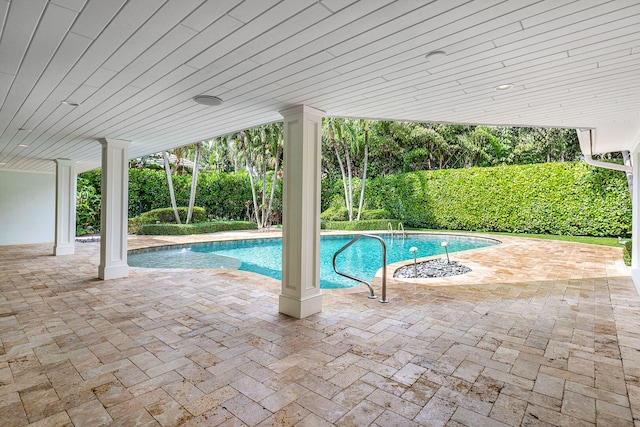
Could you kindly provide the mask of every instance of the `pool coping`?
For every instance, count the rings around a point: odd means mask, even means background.
[[[439,234],[497,240],[502,244],[454,253],[454,259],[473,270],[469,273],[441,278],[411,279],[394,278],[393,273],[398,268],[411,264],[412,260],[394,263],[387,266],[387,288],[414,286],[439,287],[447,286],[501,284],[534,281],[555,280],[571,280],[581,277],[606,277],[607,275],[630,276],[629,268],[625,266],[622,260],[622,248],[582,243],[498,235],[478,235],[471,232],[455,232],[447,233],[427,231],[410,231],[417,234]],[[129,247],[134,249],[226,240],[241,239],[245,240],[275,237],[282,237],[281,229],[264,231],[250,230],[183,236],[128,236]],[[323,295],[337,292],[364,293],[368,292],[365,286],[356,286],[351,288],[322,289]],[[254,280],[258,278],[279,281],[255,273],[238,270],[232,270]],[[352,231],[322,230],[322,235],[359,234]],[[382,269],[379,269],[371,283],[375,289],[380,289]],[[584,254],[599,258],[592,263],[574,262],[573,259],[582,259]],[[372,230],[377,234],[388,234],[388,230]],[[423,262],[440,256],[418,258]],[[201,271],[219,272],[224,270],[202,270]],[[605,266],[600,268],[595,265]]]
[[[159,237],[163,239],[179,237],[182,241],[187,237],[202,236],[195,241],[188,241],[173,243],[159,242],[155,244],[128,249],[128,255],[142,253],[146,253],[171,249],[178,249],[196,245],[203,245],[220,242],[231,241],[244,241],[278,239],[282,238],[281,228],[276,233],[272,230],[259,232],[257,236],[254,230],[249,230],[250,233],[241,233],[243,237],[237,236],[238,232],[215,233],[199,235],[177,236],[150,236],[155,238]],[[411,235],[445,236],[470,240],[494,241],[498,244],[480,248],[468,249],[454,253],[473,251],[501,245],[502,241],[494,237],[460,233],[431,232],[427,231],[409,230],[404,234]],[[364,231],[340,230],[321,230],[321,236],[354,236],[370,234],[381,235],[398,234],[388,230],[368,230]],[[387,277],[392,277],[396,270],[412,262],[410,259],[387,264]],[[239,271],[256,274],[260,276],[275,280],[280,280],[254,272],[236,269],[188,268],[194,270],[212,270]],[[322,288],[322,291],[360,289],[362,285],[355,285],[350,287],[340,288]],[[173,270],[180,269],[179,267],[148,267],[130,266],[130,268],[152,268],[157,269],[161,268]],[[431,259],[436,259],[442,256],[442,254],[419,258],[420,262]],[[376,272],[370,283],[377,278],[381,278],[383,269],[381,266]],[[130,235],[133,241],[142,236]],[[251,238],[245,235],[250,234]],[[214,239],[211,237],[219,237]]]

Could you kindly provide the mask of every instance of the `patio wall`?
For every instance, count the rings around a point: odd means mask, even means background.
[[[45,174],[10,172],[0,172],[0,245],[5,245],[54,242],[55,229],[55,175]]]

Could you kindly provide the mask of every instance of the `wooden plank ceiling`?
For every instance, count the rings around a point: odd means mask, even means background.
[[[281,119],[278,111],[299,104],[314,106],[332,116],[435,122],[597,128],[596,152],[634,149],[640,136],[640,4],[637,0],[515,0],[511,1],[489,0],[360,0],[0,0],[0,170],[54,172],[54,158],[69,158],[76,161],[79,172],[100,166],[100,137],[131,140],[130,156],[136,157]],[[217,95],[225,102],[216,108],[196,104],[192,98],[199,94]],[[447,55],[434,61],[425,56],[438,49]],[[512,84],[512,89],[497,91],[497,85]]]

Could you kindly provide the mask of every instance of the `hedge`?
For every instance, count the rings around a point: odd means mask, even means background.
[[[393,218],[401,220],[405,226],[457,230],[601,236],[613,236],[628,235],[631,230],[631,203],[625,173],[588,166],[583,162],[566,162],[529,165],[425,171],[379,177],[366,184],[366,199],[368,207],[387,209]]]
[[[348,221],[348,211],[346,207],[331,207],[321,213],[321,220],[332,221]],[[391,213],[384,209],[377,209],[367,210],[363,209],[361,216],[361,220],[370,220],[391,218]],[[354,212],[354,220],[355,218],[358,212]]]
[[[192,224],[144,224],[141,226],[139,234],[148,235],[179,235],[202,234],[222,231],[243,230],[248,230],[257,229],[256,223],[245,221],[214,221]]]
[[[330,221],[348,221],[348,211],[346,207],[338,207],[331,207],[321,213],[321,220]]]
[[[632,243],[631,241],[627,241],[624,245],[623,250],[623,258],[625,265],[630,266],[631,266],[632,260]]]
[[[396,230],[400,221],[391,219],[376,219],[374,220],[346,221],[321,221],[321,228],[329,230],[347,230],[352,231],[375,230],[388,230],[388,224],[391,223],[394,230]]]
[[[388,210],[384,209],[375,209],[367,210],[363,209],[361,216],[362,221],[363,220],[376,220],[380,219],[391,218],[392,216],[390,212]]]
[[[159,221],[162,223],[175,223],[175,214],[172,208],[159,208],[143,213],[140,218],[142,224],[150,224]],[[206,220],[206,212],[204,208],[196,206],[194,206],[191,221],[193,223],[202,222]],[[188,207],[177,207],[178,214],[182,222],[185,222],[188,212]]]
[[[208,215],[213,218],[238,220],[247,218],[247,207],[246,202],[252,200],[251,188],[248,175],[244,173],[225,173],[203,172],[199,174],[195,204],[205,208]],[[129,216],[133,217],[156,208],[163,208],[171,205],[166,173],[162,170],[140,169],[129,169]],[[177,206],[188,206],[191,182],[191,175],[176,175],[172,177]],[[281,180],[277,180],[276,199],[281,200]]]
[[[142,225],[146,224],[167,223],[175,223],[175,215],[172,208],[160,208],[146,212],[141,215],[136,217],[132,217],[128,219],[128,232],[131,234],[136,234],[140,233]],[[193,210],[191,223],[198,223],[206,220],[206,213],[204,208],[200,207],[194,206]],[[188,211],[188,207],[178,207],[177,209],[181,222],[185,222]]]
[[[366,210],[383,209],[391,213],[383,215],[402,221],[407,227],[477,231],[495,231],[596,236],[627,236],[631,230],[631,203],[625,173],[587,166],[583,161],[526,165],[411,172],[405,174],[382,176],[367,181],[365,203]],[[251,205],[251,191],[247,173],[200,173],[196,204],[205,208],[209,218],[226,219],[247,219],[247,201]],[[129,169],[129,216],[133,217],[150,210],[170,206],[166,176],[162,170]],[[336,216],[327,220],[339,219],[344,211],[343,189],[341,180],[331,181],[324,179],[322,183],[322,209],[332,208]],[[188,205],[191,175],[174,176],[174,183],[178,205]],[[100,193],[100,170],[82,174],[83,178]],[[277,179],[275,210],[281,208],[282,181]],[[99,206],[90,206],[89,212],[98,211]],[[359,188],[359,180],[354,179],[354,188]]]
[[[211,218],[229,220],[240,220],[247,219],[247,201],[253,210],[251,189],[249,178],[245,172],[231,173],[201,172],[199,175],[195,205],[205,208],[207,216]],[[129,187],[128,214],[130,218],[155,209],[171,206],[170,197],[165,170],[131,168],[129,172]],[[101,185],[101,172],[99,168],[79,175],[78,186],[79,193],[86,188],[98,195],[97,199],[90,208],[91,212],[99,212]],[[176,175],[172,177],[177,206],[187,206],[189,202],[191,175]],[[281,209],[282,192],[282,180],[277,180],[273,207],[274,211]],[[269,177],[267,191],[270,196],[271,179]],[[99,219],[99,214],[94,224],[94,228],[98,227]],[[90,210],[80,208],[79,214]]]

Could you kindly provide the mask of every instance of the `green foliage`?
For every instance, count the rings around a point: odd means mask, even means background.
[[[129,218],[128,223],[128,231],[132,234],[138,234],[144,224],[169,223],[175,223],[175,215],[172,208],[158,208],[144,213],[140,216]],[[204,208],[195,206],[192,215],[192,224],[202,222],[206,220],[206,212]],[[187,207],[178,207],[178,213],[182,222],[186,220],[188,209]]]
[[[321,228],[329,230],[346,230],[353,231],[376,230],[388,230],[388,224],[391,223],[393,228],[397,229],[399,221],[390,219],[376,219],[374,220],[346,221],[321,221]]]
[[[623,249],[623,259],[625,263],[625,265],[630,266],[631,266],[632,256],[632,243],[631,241],[627,241],[624,246]]]
[[[139,217],[134,217],[128,218],[128,233],[131,234],[139,234],[142,226],[143,224],[141,216],[137,216]]]
[[[321,220],[326,221],[348,221],[348,211],[344,206],[340,206],[338,202],[334,201],[334,205],[328,208],[323,212],[321,214]],[[385,209],[363,209],[359,220],[370,220],[387,219],[392,218],[391,213]]]
[[[247,219],[247,206],[246,202],[252,199],[250,183],[248,175],[244,172],[236,174],[228,173],[204,173],[200,174],[196,199],[196,203],[200,206],[204,206],[211,217],[234,220]],[[280,187],[276,189],[276,195],[281,196],[281,180],[278,180]]]
[[[409,172],[411,171],[428,169],[429,154],[429,150],[425,148],[417,148],[408,152],[404,160],[404,172]]]
[[[90,186],[94,188],[97,194],[101,194],[101,169],[99,168],[94,170],[83,173],[78,176],[78,179],[82,178],[84,180],[84,184]],[[80,187],[80,181],[78,181],[78,187]]]
[[[175,215],[172,208],[159,208],[143,213],[140,217],[141,224],[150,224],[158,222],[163,223],[175,223]],[[204,222],[206,218],[206,212],[204,208],[195,206],[192,215],[192,223]],[[178,207],[177,209],[181,221],[185,222],[188,211],[188,207]]]
[[[92,233],[100,232],[100,207],[101,199],[100,194],[97,193],[95,188],[91,183],[91,179],[78,178],[76,196],[76,235],[82,235]]]
[[[344,207],[331,207],[321,213],[321,220],[332,221],[348,221],[348,210]]]
[[[631,206],[625,175],[619,172],[591,167],[581,162],[571,162],[516,166],[425,171],[376,178],[367,186],[369,206],[388,209],[392,216],[404,222],[406,226],[439,229],[479,231],[501,231],[523,233],[537,233],[599,236],[627,235],[631,229]]]
[[[337,207],[342,206],[343,208],[345,203],[344,198],[344,194],[343,185],[341,180],[333,180],[329,178],[325,178],[321,180],[321,211],[323,212],[331,207]]]
[[[140,229],[139,234],[148,235],[181,235],[200,234],[234,230],[246,230],[257,229],[257,223],[245,221],[215,221],[211,222],[206,222],[191,224],[143,224]]]
[[[206,215],[210,217],[231,220],[247,219],[247,208],[246,201],[251,200],[251,190],[247,173],[199,173],[196,200],[196,205],[201,206],[206,210]],[[129,169],[129,197],[128,214],[130,218],[155,209],[164,208],[171,205],[165,170],[143,169]],[[100,191],[100,169],[78,175],[78,200],[81,200],[80,191],[90,191],[98,197],[95,206],[99,207]],[[174,175],[173,180],[177,204],[184,206],[188,205],[191,180],[191,175]],[[276,180],[275,209],[280,209],[281,205],[282,185],[282,180]],[[89,223],[79,216],[78,223],[90,225],[95,229],[99,227],[99,214]],[[85,211],[81,209],[77,210],[79,214]]]
[[[489,166],[573,161],[579,159],[580,153],[576,130],[572,129],[551,129],[495,126],[476,126],[403,122],[372,121],[370,125],[369,138],[369,163],[367,176],[372,178],[380,176],[412,171],[463,168],[477,166]],[[332,179],[340,179],[341,175],[336,157],[335,150],[324,132],[323,137],[323,155],[322,166],[325,175]],[[362,163],[363,152],[359,147],[358,141],[354,141],[350,153],[355,176],[360,176],[359,168]]]
[[[371,220],[388,219],[392,217],[391,213],[385,209],[378,209],[364,210],[364,208],[359,219],[364,220]]]

